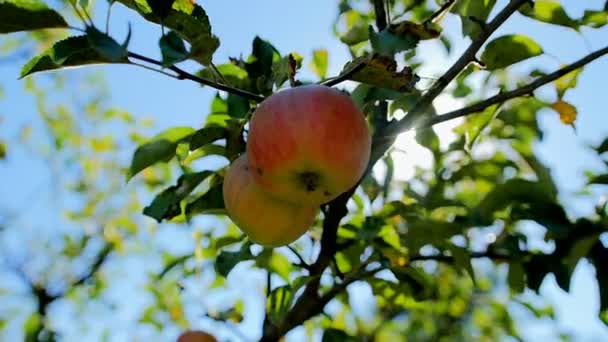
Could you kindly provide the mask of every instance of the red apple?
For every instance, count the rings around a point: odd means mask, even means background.
[[[318,210],[316,206],[304,206],[280,200],[263,191],[256,183],[249,167],[246,155],[242,155],[234,161],[225,175],[223,187],[224,200],[227,213],[234,223],[254,242],[267,246],[279,246],[288,244],[296,240],[305,233],[315,220]]]
[[[177,342],[217,342],[217,339],[213,336],[205,332],[201,331],[188,331],[183,333],[178,337]]]
[[[272,95],[263,101],[254,112],[250,125],[247,146],[248,159],[256,181],[265,191],[282,200],[307,205],[318,205],[328,202],[354,186],[363,174],[369,161],[371,145],[370,131],[365,117],[349,96],[333,88],[317,85],[307,85],[284,90]]]

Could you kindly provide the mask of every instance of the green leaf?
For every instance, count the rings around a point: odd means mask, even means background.
[[[39,337],[37,334],[42,323],[42,321],[39,312],[34,312],[28,317],[23,326],[25,338],[25,342],[34,342],[39,341]]]
[[[225,139],[229,131],[224,127],[211,125],[203,128],[197,131],[191,135],[190,140],[190,150],[192,151],[220,139]]]
[[[7,151],[6,144],[0,141],[0,160],[6,159]]]
[[[454,259],[454,264],[458,270],[462,270],[466,271],[471,278],[471,279],[475,284],[475,276],[473,268],[471,262],[471,258],[469,253],[466,249],[450,244],[449,249]]]
[[[548,184],[520,179],[511,179],[506,182],[495,186],[484,198],[476,209],[476,218],[480,220],[479,224],[486,225],[492,224],[496,213],[507,208],[511,208],[510,219],[515,220],[533,220],[542,225],[558,237],[565,237],[571,231],[572,227],[563,208],[555,202],[552,194],[552,190]]]
[[[486,47],[481,56],[482,61],[488,70],[494,70],[503,68],[519,62],[542,54],[543,50],[535,41],[523,35],[505,35],[492,40]]]
[[[206,193],[202,195],[192,202],[188,203],[185,210],[186,215],[189,216],[196,214],[225,214],[225,209],[223,195],[222,184],[217,184],[210,188]]]
[[[593,184],[608,185],[608,174],[600,174],[602,175],[597,175],[589,179],[588,184]]]
[[[212,34],[209,20],[203,8],[197,4],[193,4],[190,2],[184,2],[176,1],[166,17],[162,21],[165,27],[172,29],[184,39],[191,44],[190,58],[204,65],[208,65],[211,61],[213,53],[216,51],[220,44],[218,38]],[[161,23],[161,18],[157,15],[153,13],[151,7],[142,0],[116,0],[131,9],[136,11],[147,20],[159,24]]]
[[[559,2],[552,0],[535,0],[533,7],[529,4],[524,4],[519,11],[524,15],[539,21],[548,23],[577,29],[578,25],[577,21],[569,17]]]
[[[334,31],[341,41],[346,44],[352,46],[363,42],[369,39],[369,33],[368,29],[369,21],[369,17],[365,16],[365,17],[358,11],[349,8],[341,13],[338,19],[334,25]],[[338,26],[340,22],[344,22],[345,26],[343,31],[340,31]]]
[[[482,131],[496,118],[499,112],[499,105],[494,105],[485,109],[483,112],[472,115],[468,117],[463,125],[466,128],[465,133],[465,151],[471,152]]]
[[[249,74],[253,76],[264,75],[268,75],[270,74],[273,62],[273,57],[276,50],[273,45],[268,42],[260,37],[256,36],[253,41],[252,46],[252,56],[256,59],[252,63],[248,63],[250,68],[254,68],[256,72],[250,73],[248,69]]]
[[[249,248],[251,244],[247,243],[244,243],[239,251],[235,252],[223,251],[217,256],[215,263],[215,270],[220,276],[227,277],[231,270],[240,262],[254,259],[254,257],[251,253]]]
[[[433,129],[429,127],[430,128],[423,128],[416,130],[415,134],[415,138],[418,144],[428,149],[435,154],[439,152],[440,145],[439,138]]]
[[[369,32],[368,25],[366,25],[364,21],[359,21],[349,28],[345,33],[340,35],[339,38],[342,42],[348,45],[355,45],[359,43],[363,42],[369,39]]]
[[[608,248],[604,247],[601,243],[597,243],[594,247],[592,251],[590,261],[593,263],[596,270],[596,276],[598,284],[600,299],[600,312],[605,323],[607,323],[608,319],[608,272],[605,272],[605,264],[608,259]]]
[[[182,161],[182,165],[190,165],[193,161],[204,157],[213,155],[217,156],[228,157],[227,150],[225,146],[212,144],[208,144],[198,148],[191,153],[184,159]]]
[[[585,10],[583,17],[580,20],[580,24],[594,28],[600,28],[604,26],[608,23],[608,10],[598,11],[589,10]]]
[[[579,75],[583,70],[583,68],[579,68],[561,77],[555,81],[555,85],[559,99],[562,99],[567,90],[576,87]]]
[[[209,67],[205,68],[198,73],[199,76],[208,79],[215,80],[216,82],[225,83],[234,87],[242,89],[250,89],[250,82],[248,78],[248,73],[243,68],[238,65],[234,63],[226,63],[215,66],[217,68]]]
[[[536,318],[540,318],[547,317],[552,319],[555,318],[555,315],[553,307],[549,305],[542,307],[536,307],[532,304],[521,300],[515,299],[515,303],[516,302],[520,304],[530,311]]]
[[[328,328],[330,329],[325,329],[323,333],[322,342],[352,342],[359,341],[358,339],[352,336],[348,335],[345,331],[333,328]]]
[[[373,49],[380,54],[386,56],[391,56],[399,52],[411,50],[416,47],[420,39],[414,35],[406,34],[399,34],[392,31],[390,27],[383,30],[378,33],[370,26],[368,28],[370,41]]]
[[[171,31],[160,38],[159,45],[161,50],[162,58],[162,62],[164,66],[170,66],[174,64],[182,61],[188,58],[189,53],[186,48],[183,41],[176,32]]]
[[[170,219],[181,214],[181,209],[180,202],[184,199],[202,182],[214,172],[211,171],[203,171],[195,173],[185,174],[178,179],[177,184],[166,189],[156,196],[150,205],[144,208],[143,213],[155,219],[160,223],[164,219]]]
[[[130,26],[126,40],[123,44],[119,44],[111,37],[92,26],[88,26],[86,29],[86,36],[91,46],[105,59],[111,62],[120,62],[125,60],[128,55],[127,47],[129,42],[131,33]]]
[[[570,275],[566,266],[562,263],[560,258],[553,255],[536,254],[532,256],[532,258],[524,263],[524,267],[526,271],[527,283],[529,288],[535,291],[538,291],[541,285],[543,280],[548,273],[553,273],[559,286],[566,291],[569,289]]]
[[[300,288],[308,284],[314,277],[308,276],[302,276],[295,279],[291,284],[278,287],[272,290],[266,301],[266,312],[271,322],[278,325],[281,324],[287,313],[291,307],[295,298],[295,295]]]
[[[461,225],[456,223],[422,219],[414,219],[408,223],[408,228],[407,233],[402,237],[406,245],[412,252],[417,252],[419,248],[427,244],[440,243],[453,236],[462,233],[463,229]]]
[[[272,290],[266,301],[266,310],[268,317],[272,323],[277,325],[281,324],[287,313],[291,307],[294,299],[295,294],[290,285],[285,285],[276,288]]]
[[[608,152],[608,138],[607,138],[595,148],[598,153],[598,154],[602,154],[606,152]]]
[[[310,66],[312,70],[320,79],[325,79],[328,67],[328,51],[325,49],[317,49],[313,51],[313,58],[311,62]]]
[[[451,11],[458,14],[461,18],[462,24],[462,31],[465,36],[469,36],[471,38],[478,36],[481,31],[481,27],[479,22],[486,22],[490,13],[495,5],[496,0],[461,0],[456,2],[455,6],[453,7]],[[476,22],[470,18],[475,18]]]
[[[273,249],[263,249],[265,250],[256,257],[256,266],[266,269],[272,272],[277,274],[287,282],[289,282],[289,276],[291,272],[291,263],[286,256],[282,254],[277,252]]]
[[[102,63],[108,63],[112,62],[103,56],[95,49],[90,44],[87,36],[74,36],[58,42],[41,54],[35,57],[25,64],[21,71],[20,78],[24,77],[37,72],[59,69],[60,68]],[[121,63],[127,63],[126,58],[116,62]]]
[[[238,95],[232,94],[228,94],[227,100],[228,112],[229,116],[235,118],[242,118],[246,117],[249,112],[250,106],[249,100],[245,98]]]
[[[166,162],[175,156],[177,145],[191,136],[195,129],[188,127],[173,127],[160,133],[145,144],[139,146],[134,153],[131,163],[130,169],[127,176],[127,181],[135,175],[146,168],[158,162]]]
[[[523,266],[521,262],[511,262],[509,265],[508,275],[507,278],[509,286],[512,291],[516,293],[520,293],[524,291],[525,287],[525,271]]]
[[[599,240],[599,235],[595,234],[589,236],[583,237],[575,241],[569,251],[568,254],[564,260],[565,265],[569,268],[570,272],[573,272],[578,263],[581,258],[585,258],[589,255],[591,250],[594,246]]]
[[[52,28],[67,28],[68,24],[61,15],[47,6],[44,2],[37,0],[3,0],[0,4],[0,33],[7,33]]]

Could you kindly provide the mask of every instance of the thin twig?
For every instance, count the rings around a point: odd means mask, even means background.
[[[73,288],[79,286],[83,284],[95,275],[106,260],[109,255],[112,251],[112,244],[106,243],[102,249],[98,253],[93,262],[86,273],[84,274],[74,282],[73,282],[69,288]]]
[[[169,73],[163,70],[148,66],[148,65],[143,64],[131,61],[128,64],[143,68],[147,70],[153,71],[164,75],[173,78],[182,80],[181,79],[178,75],[177,75]]]
[[[228,92],[256,102],[260,102],[264,100],[264,97],[247,91],[218,83],[208,79],[191,74],[174,65],[166,68],[176,73],[178,79],[187,79],[219,90]],[[140,60],[152,64],[164,67],[163,63],[156,60],[130,51],[127,55],[131,58]]]
[[[300,264],[299,266],[307,270],[310,270],[310,266],[304,259],[298,251],[293,247],[288,245],[287,247],[299,260]]]
[[[354,74],[362,70],[366,65],[366,61],[361,61],[360,63],[345,72],[344,72],[333,78],[328,79],[320,83],[322,85],[326,86],[331,87],[350,79]]]
[[[509,91],[500,93],[496,95],[466,107],[443,114],[429,118],[414,128],[423,128],[432,126],[436,124],[457,118],[480,112],[489,107],[495,104],[501,103],[519,97],[529,95],[535,90],[540,87],[558,79],[571,72],[582,67],[587,64],[604,55],[608,54],[608,46],[607,46],[588,55],[552,73],[541,77],[519,88]]]
[[[86,9],[86,8],[83,7],[82,10],[84,14],[84,15],[88,20],[90,25],[93,26],[94,26],[94,23],[91,17]]]
[[[432,22],[438,17],[442,16],[455,2],[455,0],[447,0],[441,7],[425,20],[425,22]]]
[[[110,1],[108,7],[106,15],[105,26],[105,33],[108,34],[109,34],[110,21],[112,5],[113,5],[114,1]]]
[[[84,26],[88,26],[89,24],[80,12],[76,6],[76,2],[74,1],[68,1],[70,4],[72,8],[81,21],[86,25]]]
[[[174,268],[179,265],[184,263],[190,259],[193,255],[191,254],[187,254],[182,256],[181,256],[174,259],[166,265],[165,266],[157,276],[157,279],[161,279],[169,272]]]

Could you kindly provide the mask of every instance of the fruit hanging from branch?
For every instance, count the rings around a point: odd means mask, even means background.
[[[253,175],[258,183],[265,191],[282,200],[294,203],[317,206],[330,201],[354,186],[363,174],[370,158],[371,134],[365,117],[348,95],[329,87],[317,85],[307,85],[281,91],[269,97],[260,104],[254,113],[251,121],[247,145],[247,152]]]
[[[217,339],[213,336],[205,332],[201,331],[187,331],[183,333],[178,337],[177,342],[217,342]]]
[[[248,163],[246,155],[242,155],[233,162],[226,174],[223,186],[223,192],[226,211],[235,224],[254,242],[267,246],[279,246],[288,244],[296,240],[305,233],[308,228],[314,223],[319,207],[308,205],[300,205],[280,200],[263,191],[256,183]]]

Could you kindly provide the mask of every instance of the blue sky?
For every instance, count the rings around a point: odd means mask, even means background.
[[[250,53],[252,39],[257,35],[272,42],[281,53],[298,52],[305,57],[302,76],[313,77],[308,67],[312,49],[325,48],[330,52],[329,75],[337,74],[349,57],[347,49],[332,35],[331,26],[337,12],[337,2],[324,0],[293,1],[197,0],[207,11],[215,34],[221,38],[221,46],[213,58],[217,65],[231,57]],[[579,108],[576,133],[569,127],[561,124],[556,114],[548,110],[540,112],[540,123],[546,137],[537,147],[542,159],[549,165],[560,186],[560,197],[573,217],[588,214],[594,203],[574,195],[584,182],[583,171],[588,170],[605,170],[605,166],[586,146],[598,144],[608,133],[608,120],[604,119],[606,104],[604,80],[608,72],[608,57],[587,66],[579,79],[578,87],[567,94],[565,98]],[[210,101],[215,92],[187,81],[180,81],[149,71],[128,66],[96,66],[89,69],[106,72],[112,105],[129,111],[134,114],[153,118],[159,131],[170,126],[200,126],[204,121]],[[555,304],[560,328],[577,333],[580,341],[608,340],[608,329],[596,318],[599,303],[593,268],[583,261],[574,273],[570,295],[561,291],[550,276],[545,280],[541,292],[546,300]],[[549,56],[535,58],[514,68],[516,73],[534,67],[552,70],[605,45],[608,40],[608,27],[598,30],[583,30],[584,39],[572,30],[533,22],[516,15],[499,33],[525,33],[540,43]],[[0,64],[0,82],[4,87],[5,96],[0,102],[0,137],[13,136],[24,123],[37,121],[36,110],[31,97],[23,92],[23,81],[16,80],[21,63]],[[0,207],[10,207],[28,200],[25,196],[46,179],[39,163],[17,149],[8,162],[0,165]],[[220,302],[226,297],[244,296],[249,316],[240,328],[247,335],[253,337],[257,335],[263,309],[260,297],[244,295],[253,288],[261,293],[263,286],[263,274],[240,267],[229,277],[227,293],[207,301]],[[133,31],[130,50],[153,57],[159,57],[157,43],[161,28],[146,24],[118,4],[113,10],[112,31],[119,41],[124,37],[128,21],[132,23]],[[447,16],[444,34],[457,38],[452,55],[448,56],[437,44],[420,44],[419,55],[434,62],[420,72],[426,77],[436,77],[465,49],[467,41],[460,38],[459,21],[453,16]],[[425,164],[425,152],[413,145],[412,138],[403,137],[398,144],[409,153],[409,159],[396,161],[401,177],[406,178],[412,163]],[[160,230],[157,244],[168,237],[178,242],[175,249],[185,251],[192,248],[188,234],[167,227]],[[555,336],[551,324],[529,325],[522,319],[525,337],[538,339],[542,336]],[[588,1],[561,1],[572,17],[580,17],[585,6],[601,8],[603,0]],[[36,209],[38,214],[27,220],[31,224],[41,224],[48,217],[52,198],[42,198]],[[140,269],[147,261],[143,257],[116,262],[115,268]],[[442,113],[461,103],[445,96],[436,104]],[[539,229],[532,227],[529,231],[536,236],[535,243],[542,247],[542,235],[538,234]],[[544,89],[539,94],[547,99],[553,99],[552,91]],[[440,134],[448,134],[450,123],[437,130]],[[94,18],[99,25],[104,20],[101,12]],[[124,310],[125,322],[129,322],[131,311]],[[123,341],[129,337],[119,335],[112,340]],[[606,193],[606,188],[597,190],[596,197]],[[195,70],[195,64],[187,63],[183,67]],[[302,330],[290,334],[295,341]],[[354,306],[365,308],[366,299]],[[231,332],[221,330],[221,336],[231,336]],[[129,279],[130,283],[135,284],[144,279]],[[193,296],[205,297],[205,293],[194,292]],[[137,285],[127,290],[137,294]],[[58,309],[69,318],[67,309]],[[65,72],[81,73],[82,69]],[[504,5],[504,1],[498,1],[497,7]],[[357,293],[367,293],[362,287]],[[70,320],[64,319],[63,326]]]

